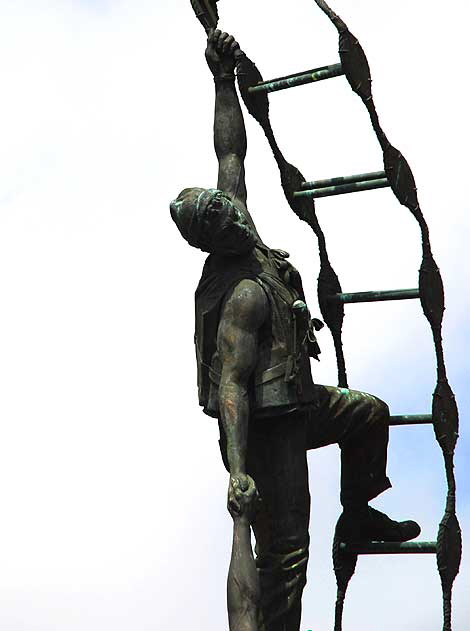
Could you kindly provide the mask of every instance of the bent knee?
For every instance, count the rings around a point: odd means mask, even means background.
[[[371,395],[372,400],[371,405],[371,410],[376,420],[380,422],[381,421],[385,422],[388,426],[389,422],[390,413],[388,404],[382,400],[376,397]]]
[[[386,424],[388,427],[390,414],[388,405],[384,401],[373,395],[365,392],[355,391],[354,394],[357,399],[360,403],[360,409],[362,409],[362,413],[367,417],[369,423],[378,424]]]

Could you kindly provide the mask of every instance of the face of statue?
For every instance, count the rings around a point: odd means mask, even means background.
[[[207,240],[211,252],[222,255],[232,256],[248,254],[254,247],[256,242],[256,238],[242,210],[235,205],[228,196],[222,195],[207,208],[204,218],[204,226],[203,233]]]
[[[239,256],[247,254],[252,250],[256,242],[256,237],[243,211],[235,205],[229,197],[221,191],[213,189],[200,189],[194,188],[184,190],[177,199],[170,206],[172,217],[186,240],[192,245],[208,252],[225,256]]]

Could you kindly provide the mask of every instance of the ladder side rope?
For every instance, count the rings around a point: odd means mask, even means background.
[[[242,98],[250,114],[256,119],[263,129],[276,161],[280,172],[282,186],[287,200],[291,208],[297,216],[311,227],[318,239],[320,262],[320,269],[317,288],[319,305],[323,318],[332,334],[336,355],[338,370],[338,382],[341,387],[348,387],[346,369],[342,343],[342,325],[344,317],[344,307],[342,303],[329,301],[327,296],[343,293],[338,277],[329,260],[326,244],[326,240],[317,218],[313,199],[306,197],[295,197],[294,193],[300,190],[306,181],[304,177],[298,169],[286,161],[276,141],[269,117],[269,100],[266,92],[250,92],[249,88],[263,82],[262,76],[254,63],[246,55],[239,60],[237,71],[238,84]]]
[[[372,95],[370,70],[367,58],[357,38],[351,33],[342,19],[322,0],[314,0],[335,25],[339,34],[339,52],[345,75],[352,89],[362,100],[368,111],[372,125],[383,151],[385,171],[394,193],[400,203],[408,208],[418,222],[421,232],[423,257],[419,273],[419,292],[423,311],[430,324],[434,340],[437,368],[437,383],[433,396],[432,416],[436,438],[443,452],[448,487],[445,512],[439,527],[437,542],[437,561],[442,585],[444,618],[443,631],[451,631],[451,604],[452,586],[459,569],[461,557],[461,532],[455,512],[455,496],[456,488],[453,459],[458,435],[458,411],[454,395],[447,379],[442,342],[442,322],[444,310],[444,293],[442,279],[431,249],[428,227],[419,205],[414,177],[406,159],[389,141],[379,122]]]

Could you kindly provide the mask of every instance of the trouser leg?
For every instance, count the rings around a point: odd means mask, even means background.
[[[299,631],[301,616],[301,599],[306,580],[309,539],[308,531],[310,508],[310,496],[308,486],[308,474],[305,448],[306,432],[306,415],[295,414],[288,417],[277,417],[251,422],[249,428],[247,470],[255,481],[262,501],[260,510],[256,516],[253,526],[256,539],[256,559],[261,591],[261,610],[260,631]]]
[[[256,482],[262,500],[261,509],[253,525],[256,538],[256,551],[261,590],[262,611],[266,631],[298,631],[300,627],[302,593],[305,585],[308,558],[310,501],[305,443],[306,416],[301,413],[287,417],[281,417],[255,422],[250,425],[248,455],[248,469]]]
[[[316,386],[318,394],[317,403],[310,411],[307,427],[307,449],[315,448],[338,442],[341,449],[341,502],[344,507],[364,504],[392,486],[386,472],[389,420],[388,406],[381,400],[371,395],[357,391],[327,386]]]

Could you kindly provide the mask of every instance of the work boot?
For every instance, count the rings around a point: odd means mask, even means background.
[[[399,522],[391,519],[383,513],[368,506],[364,509],[356,511],[349,511],[345,510],[339,518],[336,529],[336,537],[346,542],[368,542],[373,541],[404,542],[415,538],[420,534],[421,530],[420,526],[415,522],[410,520]]]

